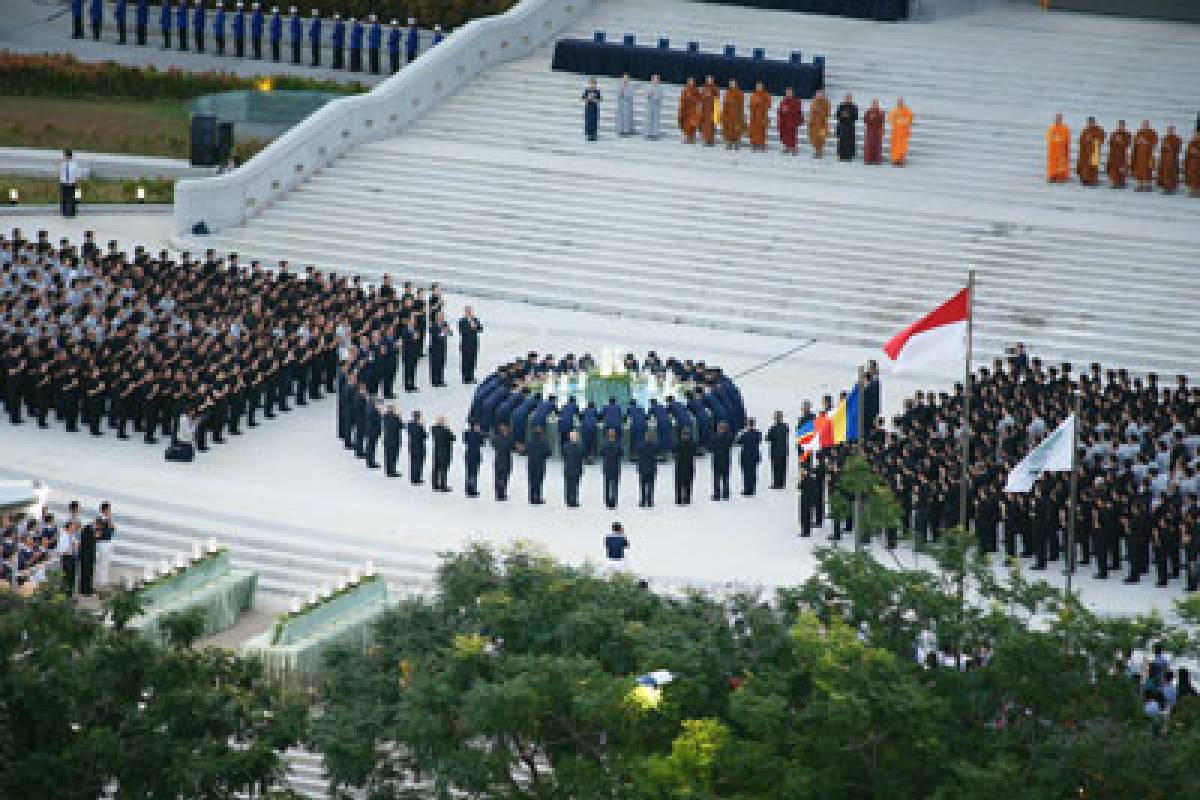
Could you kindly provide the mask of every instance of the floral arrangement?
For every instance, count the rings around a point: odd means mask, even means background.
[[[380,580],[380,576],[372,571],[368,573],[360,577],[352,573],[351,578],[343,582],[335,588],[325,593],[311,592],[306,602],[293,601],[293,606],[289,611],[277,617],[273,629],[271,645],[278,645],[282,639],[284,631],[288,623],[353,592],[373,582]]]
[[[144,579],[135,585],[134,578],[126,577],[126,588],[143,592],[165,586],[187,571],[215,562],[230,552],[228,547],[218,547],[211,541],[207,552],[201,552],[199,545],[195,546],[190,558],[186,558],[182,555],[177,556],[173,565],[165,558],[156,573],[150,566],[146,568]]]

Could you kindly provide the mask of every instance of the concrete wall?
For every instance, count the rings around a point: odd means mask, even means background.
[[[174,229],[179,234],[190,232],[192,226],[203,219],[211,231],[243,223],[309,177],[361,143],[396,135],[430,108],[494,64],[524,57],[553,38],[558,32],[571,25],[589,9],[591,0],[524,0],[505,14],[474,20],[368,93],[331,102],[289,131],[234,172],[212,178],[180,182],[176,187]]]
[[[1140,17],[1200,22],[1200,0],[1051,0],[1051,8],[1055,10],[1067,10]]]

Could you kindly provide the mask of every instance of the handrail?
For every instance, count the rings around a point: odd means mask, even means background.
[[[590,6],[592,0],[523,0],[503,14],[473,20],[368,93],[332,101],[282,135],[236,170],[214,177],[181,181],[175,187],[174,231],[177,235],[188,234],[201,220],[211,232],[242,223],[360,144],[396,135],[440,101],[452,95],[481,72],[498,63],[527,56],[581,16]]]

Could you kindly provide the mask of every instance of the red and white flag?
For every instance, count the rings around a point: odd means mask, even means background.
[[[900,370],[918,367],[932,363],[956,359],[962,362],[966,357],[966,340],[967,324],[970,311],[970,292],[968,288],[963,289],[935,310],[898,333],[884,344],[883,349],[891,364]]]

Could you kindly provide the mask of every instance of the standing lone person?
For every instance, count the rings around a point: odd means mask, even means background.
[[[79,175],[79,166],[73,159],[73,152],[69,149],[64,149],[59,171],[60,193],[60,210],[63,217],[72,218],[76,216],[76,206],[75,193]]]
[[[772,481],[771,488],[776,490],[785,488],[789,447],[789,429],[783,418],[783,411],[776,411],[773,424],[768,430],[766,437],[769,447],[769,454],[771,463]]]
[[[1060,183],[1068,181],[1070,169],[1070,132],[1068,127],[1063,121],[1062,113],[1056,114],[1054,123],[1046,131],[1047,153],[1047,181],[1051,183]]]
[[[482,330],[481,321],[475,316],[472,306],[464,306],[464,313],[458,324],[458,332],[460,340],[460,355],[462,379],[464,384],[471,384],[475,382],[475,371],[478,357],[479,345],[479,335]]]
[[[624,532],[623,526],[618,522],[614,522],[610,532],[605,538],[604,543],[609,572],[614,572],[618,570],[624,559],[625,550],[629,548],[629,541]]]
[[[581,98],[584,105],[584,128],[585,138],[589,141],[596,141],[598,135],[599,105],[601,101],[601,94],[595,78],[590,78]]]
[[[836,129],[838,158],[843,161],[853,161],[856,150],[856,125],[859,115],[858,108],[850,94],[846,94],[842,103],[838,106],[836,114]]]

